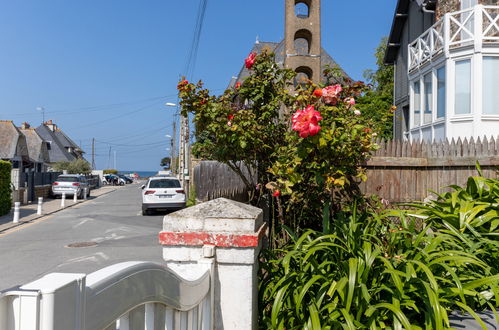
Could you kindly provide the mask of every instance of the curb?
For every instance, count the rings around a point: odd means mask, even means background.
[[[19,223],[10,223],[11,225],[3,229],[0,229],[0,234],[2,234],[7,231],[11,230],[11,229],[19,227],[25,224],[27,224],[35,222],[35,221],[45,217],[56,213],[72,207],[78,205],[84,204],[84,203],[92,200],[94,199],[87,199],[79,202],[75,204],[68,205],[63,208],[60,208],[50,212],[45,213],[41,215],[37,216],[32,219],[24,221],[20,221]],[[106,195],[117,190],[118,189],[114,189],[106,192],[100,195],[95,197],[96,198]]]

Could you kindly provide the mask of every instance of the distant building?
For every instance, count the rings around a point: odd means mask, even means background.
[[[20,172],[23,172],[24,167],[30,165],[30,160],[28,152],[28,148],[26,138],[18,128],[14,125],[13,121],[8,121],[0,120],[0,160],[10,161],[13,169],[19,169]]]
[[[349,77],[326,51],[321,46],[321,0],[285,0],[285,35],[284,40],[278,43],[274,42],[261,42],[257,40],[251,51],[259,53],[266,49],[267,50],[275,53],[277,63],[282,66],[293,70],[297,73],[295,85],[304,80],[309,79],[316,83],[325,82],[325,78],[322,71],[328,66],[339,69],[339,78],[332,82],[344,82]],[[249,72],[244,65],[238,75],[231,80],[229,87],[233,87],[237,82],[241,82],[249,76]]]
[[[499,135],[499,0],[398,0],[385,55],[385,63],[395,65],[394,101],[397,108],[394,125],[394,135],[395,139],[435,141],[446,139],[489,137]]]
[[[49,120],[36,128],[36,132],[46,141],[50,160],[50,164],[63,161],[67,161],[69,162],[83,157],[83,151],[51,120]]]
[[[19,128],[21,132],[26,138],[28,153],[30,160],[31,164],[25,168],[31,169],[36,172],[43,172],[47,171],[50,162],[48,149],[47,142],[38,134],[34,128],[31,128],[29,124],[25,122]]]

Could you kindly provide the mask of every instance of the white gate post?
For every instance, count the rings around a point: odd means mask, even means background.
[[[20,214],[20,202],[15,202],[14,205],[14,210],[13,223],[17,223],[19,222]]]
[[[75,192],[73,196],[73,202],[76,203],[77,203],[78,196],[76,192]]]
[[[42,215],[43,209],[42,211],[43,201],[43,197],[39,197],[38,199],[37,214],[38,215]]]
[[[215,261],[213,281],[214,303],[214,329],[257,329],[257,284],[258,256],[266,227],[263,221],[263,213],[261,209],[245,204],[222,198],[205,202],[165,216],[163,222],[163,230],[159,235],[160,242],[163,246],[163,257],[170,268],[182,266],[199,264],[203,258],[214,256]]]
[[[60,203],[61,208],[64,208],[65,206],[65,202],[66,196],[65,192],[63,192],[61,198],[61,205]]]

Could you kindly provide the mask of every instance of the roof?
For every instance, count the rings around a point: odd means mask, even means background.
[[[254,52],[258,54],[266,50],[274,52],[275,56],[275,60],[277,64],[283,66],[285,58],[285,44],[284,40],[278,43],[274,42],[263,42],[259,41],[254,44],[251,52]],[[324,48],[321,48],[321,62],[322,70],[324,70],[327,65],[341,69],[342,76],[346,79],[351,79],[331,56],[327,52]],[[241,82],[249,76],[250,74],[249,70],[243,65],[237,77],[234,77],[229,84],[228,88],[232,88],[237,82]]]
[[[395,63],[400,47],[402,37],[402,33],[409,14],[410,4],[413,1],[417,2],[417,5],[423,8],[423,11],[430,12],[434,10],[436,6],[437,0],[403,0],[398,0],[396,7],[389,37],[387,42],[387,46],[384,59],[384,64],[391,65]]]
[[[20,130],[25,137],[26,137],[26,141],[28,150],[28,154],[31,160],[36,162],[47,163],[49,162],[49,153],[47,148],[46,141],[38,134],[34,128],[20,128]]]
[[[407,19],[410,3],[411,0],[398,0],[395,11],[390,33],[387,46],[385,53],[384,62],[386,64],[394,64],[397,57],[403,30],[405,24]]]
[[[25,137],[20,131],[13,123],[12,121],[5,121],[1,120],[0,123],[0,159],[13,159],[17,157],[20,157],[27,160],[28,158],[28,150]]]
[[[76,159],[76,157],[69,153],[56,135],[45,125],[43,124],[36,128],[36,132],[46,141],[50,143],[50,149],[48,150],[49,154],[49,158],[51,163],[63,161],[72,161]]]

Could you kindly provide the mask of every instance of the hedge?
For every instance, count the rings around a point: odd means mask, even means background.
[[[11,163],[6,161],[0,161],[0,216],[9,213],[12,205],[11,194]]]
[[[104,169],[103,172],[103,174],[118,174],[118,170],[114,169]]]

